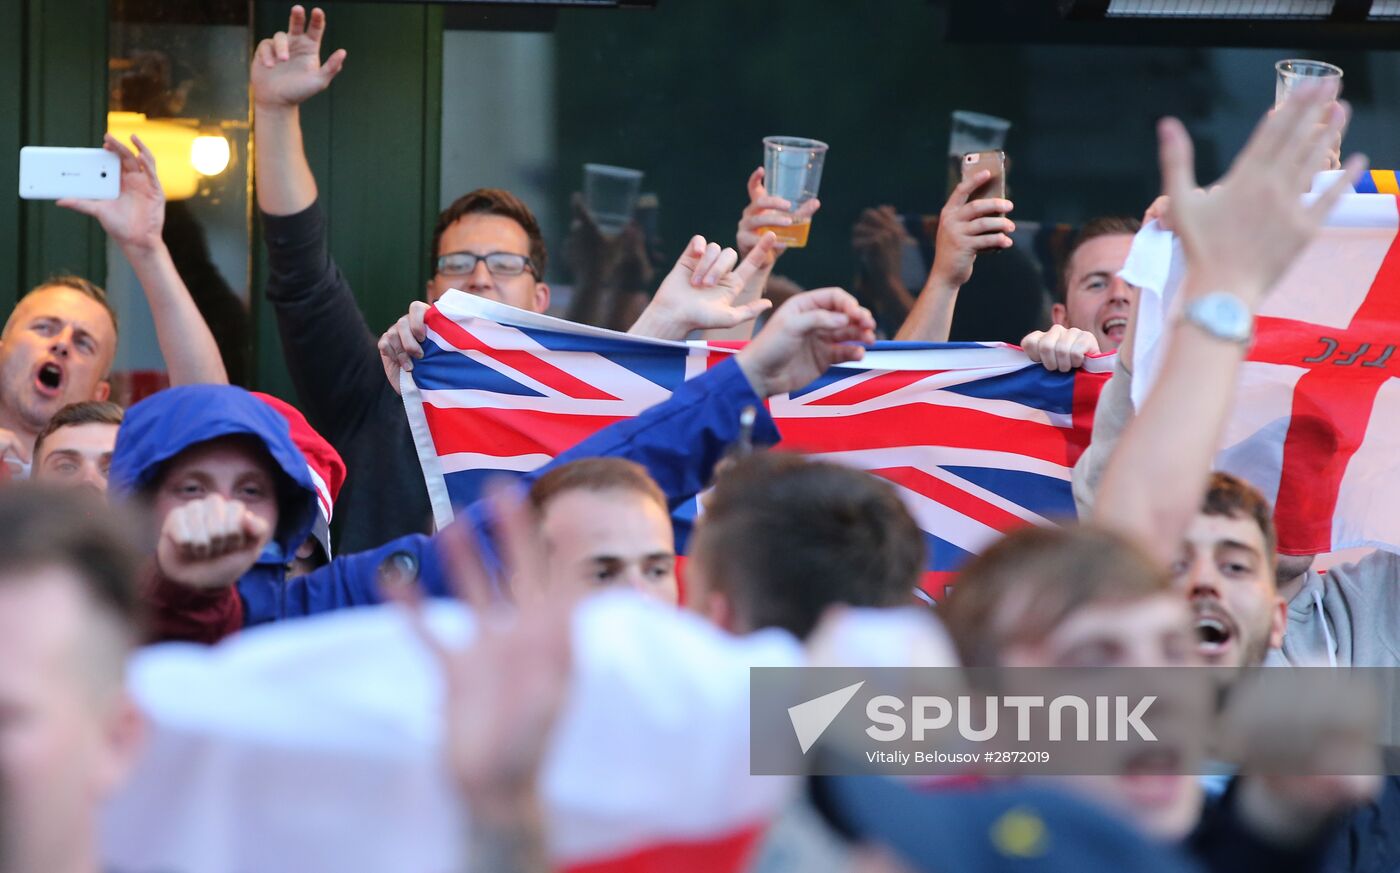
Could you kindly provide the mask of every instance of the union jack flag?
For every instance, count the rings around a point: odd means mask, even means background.
[[[1050,524],[1076,514],[1069,483],[1072,466],[1088,444],[1097,397],[1111,370],[1112,357],[1091,358],[1083,369],[1067,374],[1048,372],[1014,346],[998,343],[935,344],[880,342],[858,363],[834,367],[803,390],[770,398],[768,408],[784,438],[779,448],[863,468],[893,483],[925,533],[930,555],[924,590],[939,598],[953,571],[1008,530],[1027,524]],[[534,470],[598,430],[665,400],[677,386],[736,352],[732,347],[644,339],[522,311],[455,290],[442,297],[428,315],[424,354],[401,384],[438,527],[451,520],[454,509],[476,500],[486,479],[501,473]],[[678,542],[683,544],[698,507],[692,500],[675,512]]]

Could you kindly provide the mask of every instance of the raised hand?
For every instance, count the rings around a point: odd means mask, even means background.
[[[820,201],[814,198],[805,203],[794,213],[790,212],[792,205],[787,199],[768,194],[764,183],[765,171],[763,167],[757,167],[750,176],[747,183],[749,202],[743,211],[738,225],[736,237],[737,251],[741,257],[746,257],[760,241],[760,228],[779,226],[790,226],[810,219],[820,207]],[[769,267],[786,248],[784,244],[776,244],[769,253],[763,265]]]
[[[757,337],[735,356],[757,395],[767,397],[796,390],[810,383],[834,364],[862,359],[865,344],[874,343],[875,323],[871,313],[859,304],[852,295],[840,288],[823,288],[796,295],[774,313]]]
[[[400,371],[413,371],[413,360],[423,357],[421,344],[426,338],[425,316],[430,307],[422,301],[414,301],[406,315],[402,317],[382,335],[377,345],[386,376],[396,393],[400,392]]]
[[[1032,361],[1042,364],[1047,370],[1065,372],[1082,366],[1088,355],[1097,354],[1100,350],[1097,338],[1093,332],[1056,324],[1044,331],[1034,331],[1023,338],[1020,344],[1023,350]]]
[[[121,169],[120,196],[113,200],[87,200],[68,198],[58,200],[57,205],[96,218],[108,236],[124,249],[153,249],[163,244],[161,235],[165,213],[165,196],[157,175],[154,155],[140,138],[133,135],[132,140],[138,150],[139,156],[109,133],[104,136],[103,148],[119,157]]]
[[[1196,186],[1193,145],[1181,121],[1170,117],[1159,122],[1160,164],[1174,230],[1181,240],[1188,262],[1188,279],[1183,293],[1228,291],[1253,306],[1279,278],[1310,241],[1335,204],[1365,168],[1365,158],[1357,155],[1347,160],[1344,175],[1310,205],[1302,204],[1299,192],[1308,190],[1313,171],[1323,162],[1348,119],[1347,105],[1334,102],[1325,87],[1301,87],[1277,111],[1265,116],[1221,182],[1206,192]]]
[[[161,575],[170,580],[197,588],[215,588],[233,584],[253,565],[272,535],[272,530],[265,520],[248,510],[243,503],[214,494],[185,504],[170,512],[164,521],[157,546],[157,564]]]
[[[1215,736],[1223,752],[1240,766],[1240,786],[1236,793],[1239,819],[1257,834],[1280,845],[1297,845],[1310,841],[1326,825],[1352,809],[1374,800],[1383,788],[1384,763],[1378,741],[1383,716],[1372,683],[1348,670],[1306,671],[1328,676],[1301,687],[1299,680],[1274,681],[1270,676],[1252,676],[1233,687]]]
[[[305,8],[298,5],[292,8],[287,30],[261,41],[256,48],[250,74],[250,86],[255,104],[261,107],[294,107],[324,90],[341,70],[347,54],[344,49],[335,50],[322,65],[320,58],[321,45],[326,25],[325,13],[319,8],[313,9],[308,25]]]
[[[852,246],[860,262],[871,277],[887,284],[903,286],[901,271],[903,246],[910,237],[892,206],[883,206],[864,210],[852,229]]]
[[[653,283],[655,271],[651,264],[644,230],[635,219],[631,220],[616,235],[604,234],[589,211],[581,194],[575,192],[571,198],[572,221],[564,243],[564,256],[576,279],[567,317],[572,321],[618,329],[625,329],[636,314],[639,299],[643,303]]]
[[[772,302],[763,298],[740,304],[735,302],[752,278],[763,268],[777,246],[775,236],[770,232],[763,235],[740,264],[736,250],[709,243],[701,236],[694,236],[658,289],[653,299],[629,333],[663,339],[683,339],[694,330],[731,328],[753,319],[771,307]]]
[[[968,197],[991,177],[991,171],[983,170],[962,182],[954,188],[940,214],[935,249],[935,259],[930,272],[930,282],[952,287],[961,287],[970,279],[977,255],[985,250],[1010,248],[1013,244],[1009,234],[1015,230],[1015,224],[1005,216],[1015,207],[1011,201],[999,198],[982,199],[969,202]]]
[[[545,559],[530,512],[518,492],[497,490],[491,496],[493,519],[517,608],[494,596],[469,527],[454,523],[438,537],[444,561],[460,599],[473,611],[475,634],[466,648],[454,649],[442,643],[424,621],[417,592],[402,587],[387,593],[408,608],[413,627],[444,678],[445,745],[450,772],[467,804],[473,826],[473,854],[509,850],[515,869],[547,869],[538,784],[549,742],[568,695],[572,656],[571,616],[583,589],[550,585],[546,579]]]

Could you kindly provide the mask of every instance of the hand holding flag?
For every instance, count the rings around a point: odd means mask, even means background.
[[[791,392],[807,385],[835,364],[860,360],[864,355],[863,344],[873,344],[875,323],[870,311],[861,306],[852,295],[840,288],[822,288],[795,296],[773,315],[760,334],[737,355],[738,362],[758,396],[765,397]]]

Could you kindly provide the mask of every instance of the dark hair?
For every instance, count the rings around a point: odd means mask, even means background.
[[[103,307],[111,320],[115,333],[119,334],[119,322],[117,314],[113,308],[104,289],[87,279],[74,275],[62,274],[50,277],[27,292],[21,300],[49,288],[58,287],[75,291],[96,301]]]
[[[1013,531],[964,566],[938,612],[965,667],[996,667],[1005,648],[1020,642],[1034,643],[1043,640],[1078,610],[1094,604],[1128,602],[1171,591],[1170,574],[1135,543],[1114,532],[1089,526],[1071,526],[1059,528],[1028,527]]]
[[[1252,519],[1259,527],[1265,541],[1266,559],[1271,567],[1277,567],[1277,538],[1272,516],[1272,508],[1262,493],[1248,482],[1226,473],[1213,472],[1201,509],[1205,515]]]
[[[1069,271],[1076,251],[1087,243],[1099,237],[1114,235],[1135,235],[1142,227],[1140,220],[1127,216],[1105,216],[1091,219],[1079,228],[1066,247],[1059,267],[1057,281],[1055,285],[1055,302],[1066,304],[1069,287]]]
[[[669,506],[664,494],[645,468],[634,462],[615,457],[601,457],[580,459],[555,468],[534,481],[528,492],[529,501],[536,512],[542,513],[550,501],[564,493],[577,490],[600,491],[614,489],[631,491],[653,500],[669,515]]]
[[[124,416],[124,408],[118,404],[110,401],[83,401],[66,405],[57,411],[46,426],[37,436],[34,444],[32,456],[36,463],[40,455],[41,447],[46,438],[63,427],[97,423],[121,426]]]
[[[493,188],[482,188],[470,192],[460,197],[439,214],[433,234],[432,249],[430,253],[430,271],[436,273],[441,237],[452,224],[466,215],[485,214],[502,216],[516,221],[525,231],[529,239],[529,256],[537,281],[542,281],[547,267],[547,251],[537,219],[525,203],[509,191]]]
[[[707,503],[690,552],[696,563],[702,565],[711,588],[728,596],[735,612],[748,630],[779,626],[803,638],[812,631],[824,611],[833,604],[886,607],[909,604],[925,565],[924,536],[890,484],[856,468],[809,460],[797,454],[766,452],[739,460],[721,476]]]
[[[71,570],[79,578],[90,601],[100,614],[113,620],[128,640],[136,639],[141,610],[136,581],[140,557],[134,532],[112,509],[81,490],[55,487],[33,482],[10,482],[0,489],[0,580],[10,583],[28,578],[31,573],[44,567],[59,567]]]

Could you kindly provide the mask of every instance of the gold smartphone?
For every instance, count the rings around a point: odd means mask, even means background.
[[[984,199],[1004,199],[1006,195],[1006,176],[1007,164],[1005,152],[1000,150],[974,152],[964,155],[962,165],[962,177],[965,181],[983,170],[991,170],[992,177],[974,190],[968,198],[968,202]]]

